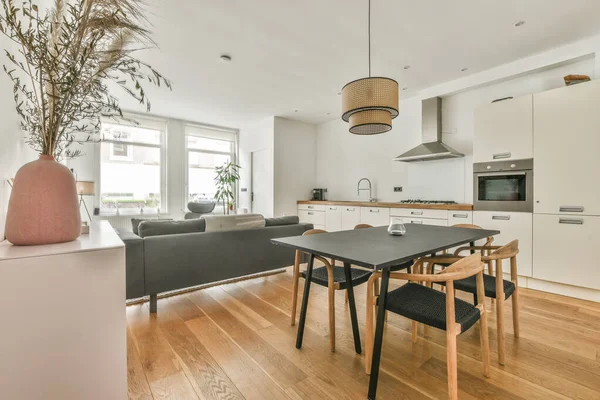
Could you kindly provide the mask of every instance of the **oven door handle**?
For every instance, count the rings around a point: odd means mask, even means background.
[[[520,171],[516,172],[510,171],[500,171],[498,172],[485,172],[475,173],[478,178],[486,177],[501,176],[527,176],[529,172],[525,171]]]

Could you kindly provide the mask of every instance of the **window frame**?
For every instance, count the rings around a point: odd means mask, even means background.
[[[239,139],[238,130],[210,125],[186,123],[184,125],[184,177],[183,210],[189,211],[187,207],[189,201],[189,152],[230,156],[231,162],[238,164]],[[232,142],[232,148],[231,152],[224,152],[212,150],[192,149],[188,147],[188,138],[189,136],[215,140],[228,141]],[[234,200],[236,205],[238,204],[239,196],[238,190],[239,180],[234,186]]]
[[[126,123],[120,123],[110,120],[103,120],[102,123],[160,131],[160,144],[152,144],[129,141],[109,140],[102,140],[95,148],[95,159],[97,160],[95,167],[95,177],[98,188],[95,201],[99,208],[100,216],[134,216],[166,214],[168,209],[167,160],[167,141],[168,119],[143,117],[129,114],[125,116],[138,122],[138,125],[129,125]],[[106,211],[110,209],[101,208],[102,188],[102,176],[101,172],[102,154],[102,143],[109,143],[111,153],[108,157],[114,161],[133,161],[133,147],[140,147],[160,149],[160,191],[161,205],[158,213],[144,213],[143,207],[131,213],[121,213],[118,208],[115,212]],[[122,144],[125,143],[129,149],[129,157],[112,156],[113,146],[114,143]]]

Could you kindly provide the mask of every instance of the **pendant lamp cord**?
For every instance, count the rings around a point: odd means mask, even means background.
[[[369,43],[368,47],[369,67],[369,77],[371,77],[371,0],[369,0],[368,3],[369,8],[368,11],[368,39]]]

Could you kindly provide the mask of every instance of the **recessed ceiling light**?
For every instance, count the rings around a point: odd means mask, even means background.
[[[232,59],[231,56],[224,54],[220,56],[220,60],[223,62],[227,63],[231,62]]]
[[[406,65],[405,67],[404,65],[404,70],[407,70],[411,68],[411,66],[410,65]]]
[[[468,70],[468,68],[464,67],[466,68],[462,68],[461,71],[462,72],[464,72]]]
[[[514,26],[516,27],[520,27],[524,25],[525,23],[525,21],[519,21],[515,23]]]

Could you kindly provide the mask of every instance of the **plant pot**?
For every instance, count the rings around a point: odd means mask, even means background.
[[[52,156],[41,155],[39,159],[25,165],[17,172],[10,198],[7,212],[5,234],[8,241],[15,245],[39,245],[68,242],[77,239],[81,232],[81,220],[75,180],[73,175],[67,167],[55,161]]]

